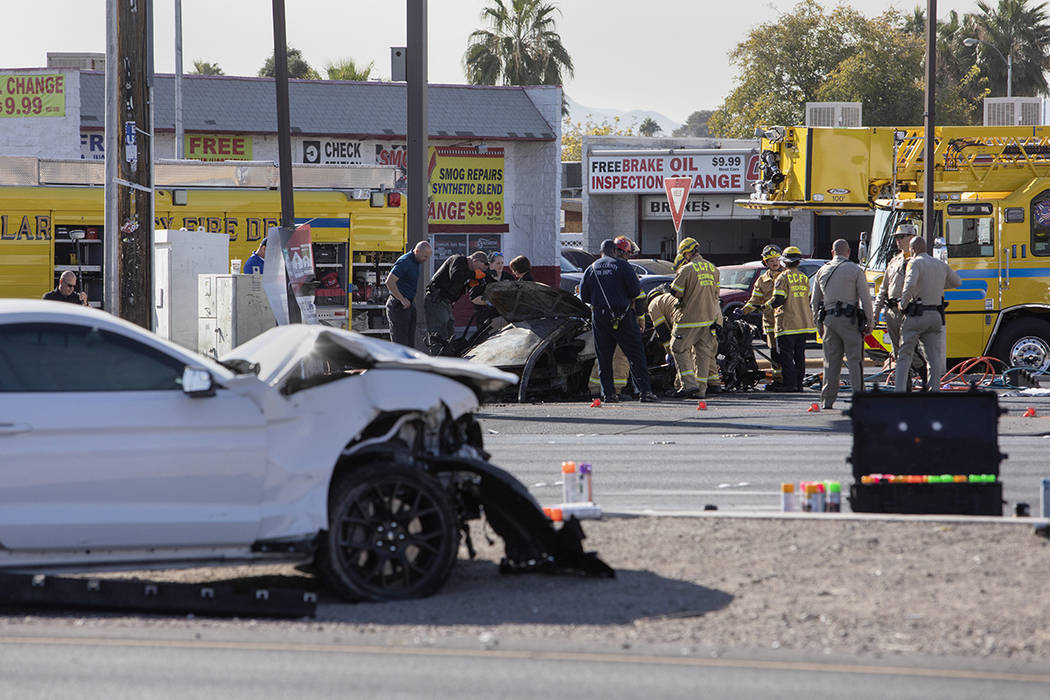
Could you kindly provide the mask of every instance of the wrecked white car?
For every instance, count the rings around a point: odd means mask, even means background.
[[[0,570],[43,572],[194,566],[249,561],[311,563],[337,593],[348,600],[378,600],[425,596],[438,590],[450,574],[467,521],[483,513],[507,546],[502,571],[573,569],[608,576],[613,571],[581,547],[582,532],[575,520],[556,531],[521,483],[488,462],[474,412],[485,393],[502,389],[516,379],[496,369],[456,359],[430,357],[406,348],[337,329],[298,325],[274,328],[214,362],[107,314],[71,304],[24,300],[0,301]]]

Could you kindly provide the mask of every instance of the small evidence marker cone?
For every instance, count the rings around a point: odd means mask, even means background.
[[[1028,407],[1024,413],[1022,417],[1037,417],[1036,410],[1032,407]]]
[[[700,411],[707,410],[707,405],[705,401],[701,400],[700,400],[697,406],[696,410]]]
[[[807,412],[819,412],[819,407],[818,403],[812,403],[807,410]]]
[[[601,407],[602,404],[600,398],[594,398],[589,406],[593,408],[596,407]]]

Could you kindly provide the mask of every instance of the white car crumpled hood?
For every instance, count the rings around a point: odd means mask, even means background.
[[[324,335],[357,356],[371,361],[376,369],[403,369],[435,373],[461,382],[481,393],[496,391],[519,380],[516,376],[489,366],[457,358],[435,357],[398,344],[331,327],[295,324],[273,328],[224,355],[223,360],[240,359],[260,364],[259,380],[271,385],[280,380],[291,367],[310,354],[320,336]]]

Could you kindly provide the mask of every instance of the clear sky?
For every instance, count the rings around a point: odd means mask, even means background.
[[[561,8],[558,29],[575,63],[576,73],[564,88],[576,101],[588,107],[653,110],[681,123],[694,110],[716,108],[732,87],[734,75],[726,55],[757,24],[771,21],[797,4],[788,0],[655,0],[548,0]],[[405,44],[405,2],[401,0],[287,0],[287,38],[323,76],[323,65],[349,57],[359,62],[375,61],[378,75],[389,78],[389,47]],[[219,64],[228,75],[255,75],[273,49],[271,2],[267,0],[183,0],[184,71],[190,71],[195,58]],[[5,0],[5,36],[0,45],[0,68],[44,66],[47,51],[105,51],[105,0]],[[429,80],[442,83],[465,83],[462,58],[470,32],[479,27],[484,0],[429,0]],[[154,0],[156,72],[174,72],[174,0]],[[920,4],[925,9],[926,0],[853,0],[847,4],[872,17],[891,4],[906,11]],[[938,15],[943,18],[949,11],[976,12],[976,0],[938,0]]]

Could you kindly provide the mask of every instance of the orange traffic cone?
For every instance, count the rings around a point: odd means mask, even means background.
[[[1028,407],[1024,413],[1022,417],[1037,417],[1036,410],[1032,407]]]
[[[601,407],[602,404],[600,399],[598,398],[594,398],[589,406],[593,408],[596,407]]]
[[[807,412],[819,412],[819,405],[816,403],[812,403],[808,409],[807,408]]]
[[[707,405],[705,401],[701,400],[699,402],[696,410],[700,411],[707,410]]]

